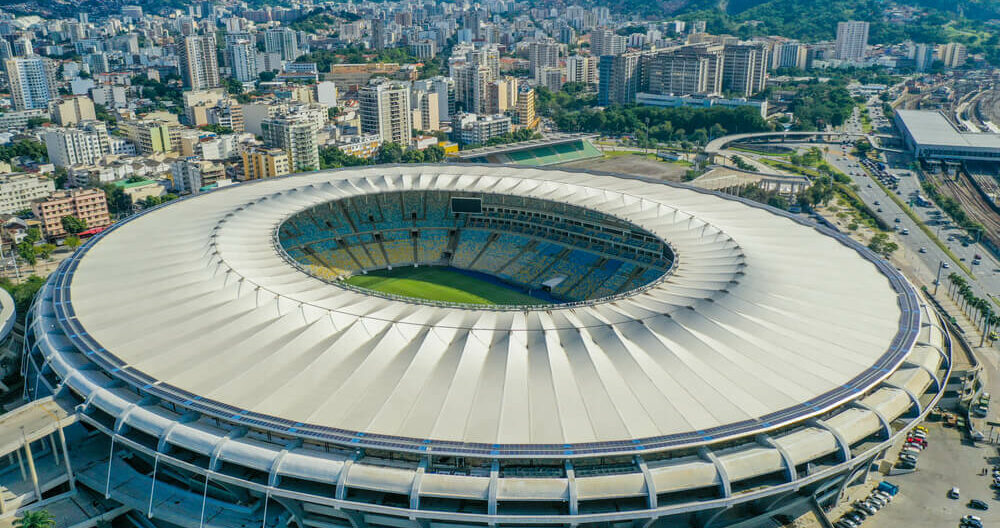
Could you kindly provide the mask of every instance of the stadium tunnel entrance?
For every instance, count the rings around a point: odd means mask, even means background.
[[[664,240],[634,223],[593,209],[543,199],[506,194],[421,190],[411,190],[361,195],[323,203],[289,216],[276,230],[276,241],[287,259],[307,273],[349,289],[400,300],[500,308],[521,308],[605,301],[639,292],[664,279],[672,270],[676,260],[673,248]]]

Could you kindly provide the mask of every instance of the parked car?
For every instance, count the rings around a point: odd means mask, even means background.
[[[968,502],[968,507],[981,510],[988,510],[989,508],[988,504],[985,501],[977,499],[973,499]]]
[[[960,491],[958,487],[952,487],[950,491],[948,493],[948,497],[954,499],[959,499],[960,497]]]

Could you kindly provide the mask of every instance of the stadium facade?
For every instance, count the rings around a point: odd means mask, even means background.
[[[149,517],[151,522],[190,527],[475,526],[753,526],[836,499],[846,483],[864,478],[892,441],[920,421],[938,399],[950,370],[950,345],[936,315],[896,269],[848,238],[763,206],[686,186],[592,173],[478,165],[379,166],[313,173],[229,187],[153,209],[97,235],[53,274],[28,314],[24,369],[29,397],[67,408],[75,418],[64,453],[71,480]],[[555,284],[552,302],[539,306],[470,306],[381,296],[341,286],[338,277],[381,267],[438,263],[467,267],[527,286],[560,275],[573,279]]]

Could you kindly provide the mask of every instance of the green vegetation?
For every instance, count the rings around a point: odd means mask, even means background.
[[[730,159],[737,168],[742,170],[756,172],[755,166],[747,162],[741,157],[737,155],[732,155]]]
[[[888,234],[884,233],[878,233],[873,235],[869,242],[868,247],[870,249],[874,252],[887,258],[898,249],[898,244],[889,240]]]
[[[71,234],[75,235],[86,230],[87,229],[87,225],[86,221],[71,215],[68,215],[61,218],[61,223],[64,230]]]
[[[8,162],[17,157],[27,157],[39,162],[48,162],[47,150],[44,144],[36,140],[30,139],[21,139],[11,144],[0,146],[0,160]]]
[[[20,518],[14,520],[13,524],[14,528],[54,528],[56,522],[51,513],[44,509],[24,512]]]
[[[493,146],[521,142],[541,138],[540,134],[530,129],[521,129],[515,131],[509,132],[505,134],[491,138],[484,144],[470,144],[462,146],[463,150],[471,149],[486,146]]]
[[[562,89],[557,92],[553,92],[542,86],[535,87],[536,105],[536,112],[540,115],[550,116],[596,106],[597,102],[597,92],[588,91],[588,85],[584,83],[570,82],[563,85]]]
[[[962,208],[960,203],[956,200],[948,196],[943,195],[934,184],[928,181],[923,181],[922,187],[932,201],[938,204],[956,223],[960,227],[970,232],[984,231],[984,226],[970,218]]]
[[[355,275],[348,279],[346,283],[359,287],[385,293],[427,300],[460,303],[492,305],[499,304],[543,304],[544,301],[503,286],[482,280],[450,269],[437,267],[401,267],[391,270],[382,270],[371,272],[366,275]]]
[[[418,62],[418,60],[410,54],[408,48],[404,47],[387,48],[381,51],[363,49],[355,47],[349,47],[334,51],[326,50],[316,50],[299,57],[295,62],[304,63],[315,62],[320,72],[329,72],[332,65],[345,63],[350,64],[387,62],[404,64]]]
[[[783,210],[788,210],[790,206],[788,199],[780,194],[775,190],[767,190],[755,185],[751,185],[740,188],[738,196],[774,207]]]
[[[221,135],[229,134],[233,134],[234,130],[228,127],[218,124],[207,124],[199,127],[199,129]]]
[[[315,9],[305,16],[289,24],[288,27],[297,31],[304,31],[308,33],[316,33],[322,30],[329,29],[339,22],[338,18],[330,14],[324,12],[320,9]]]
[[[26,314],[36,293],[46,283],[46,278],[33,275],[23,281],[16,284],[7,278],[0,278],[0,287],[4,288],[14,298],[18,320],[23,322]]]
[[[139,87],[140,96],[154,101],[154,105],[159,109],[168,109],[174,112],[180,112],[183,108],[182,91],[176,86],[172,86],[168,84],[171,80],[179,80],[178,76],[169,76],[164,79],[167,82],[160,82],[150,79],[142,74],[131,78],[131,85]]]
[[[789,106],[796,119],[795,128],[799,130],[823,130],[827,125],[841,126],[852,113],[855,102],[843,83],[835,82],[825,83],[811,82],[799,86],[797,91]]]
[[[560,130],[578,132],[596,132],[608,135],[633,134],[640,145],[647,143],[647,126],[649,140],[664,141],[688,140],[697,143],[707,143],[711,138],[729,134],[766,131],[771,129],[771,125],[760,115],[759,111],[750,107],[743,107],[731,109],[718,107],[706,108],[661,108],[646,106],[613,106],[601,111],[587,109],[571,112],[561,112],[554,115],[554,119]]]
[[[947,277],[950,283],[949,292],[956,299],[960,308],[968,314],[976,326],[982,326],[984,338],[991,335],[990,328],[997,328],[1000,324],[1000,314],[990,301],[976,296],[969,285],[965,278],[954,272]],[[991,340],[996,338],[991,336]]]

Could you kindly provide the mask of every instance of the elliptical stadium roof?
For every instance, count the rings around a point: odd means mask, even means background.
[[[914,294],[896,271],[861,248],[771,210],[687,187],[582,172],[452,164],[425,166],[388,166],[313,173],[226,188],[162,207],[117,226],[92,240],[62,272],[64,303],[55,303],[78,333],[70,337],[116,376],[155,395],[224,419],[366,446],[442,453],[563,457],[695,445],[772,429],[821,413],[863,393],[893,372],[914,343],[918,325]],[[653,287],[626,299],[533,310],[438,307],[363,295],[314,278],[288,263],[275,243],[275,230],[285,218],[316,204],[362,194],[407,189],[505,193],[563,201],[627,219],[668,241],[678,257],[673,273]]]

